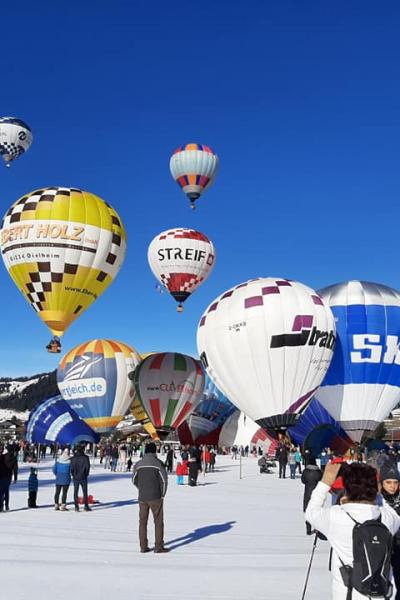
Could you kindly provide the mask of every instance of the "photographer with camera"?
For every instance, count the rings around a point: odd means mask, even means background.
[[[378,489],[377,474],[375,469],[370,466],[358,463],[346,464],[330,464],[326,466],[323,477],[314,490],[306,510],[305,517],[313,528],[323,533],[328,539],[333,549],[332,564],[332,600],[364,600],[369,596],[384,598],[391,598],[392,588],[390,581],[392,537],[396,534],[400,526],[400,518],[394,510],[386,504],[380,507],[376,504]],[[330,490],[338,476],[342,476],[345,492],[340,504],[326,508],[324,506]]]

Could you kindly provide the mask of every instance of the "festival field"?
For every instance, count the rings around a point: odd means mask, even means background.
[[[165,600],[184,598],[188,600],[280,600],[300,600],[313,540],[306,536],[301,508],[303,488],[300,480],[279,480],[276,474],[260,475],[254,458],[243,459],[243,479],[239,479],[240,471],[239,460],[217,456],[217,472],[199,476],[199,485],[194,488],[176,486],[175,475],[170,475],[165,507],[166,543],[171,550],[167,555],[140,554],[138,544],[138,510],[136,489],[132,486],[130,473],[111,473],[96,463],[89,480],[89,491],[100,503],[95,505],[91,513],[75,513],[71,504],[69,513],[56,512],[53,508],[54,480],[51,470],[52,461],[48,460],[39,466],[38,509],[26,509],[28,466],[21,466],[19,482],[11,488],[10,512],[1,514],[0,560],[2,567],[2,597],[23,600],[43,600],[45,589],[57,600],[68,600],[72,597],[102,600],[119,599],[151,600],[161,598]],[[329,589],[328,546],[321,541],[314,560],[307,596],[307,600],[321,600],[321,589]],[[153,542],[153,529],[151,525],[149,541]]]

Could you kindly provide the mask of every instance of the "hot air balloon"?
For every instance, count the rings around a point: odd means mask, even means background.
[[[73,188],[58,188],[54,187],[37,190],[24,196],[13,204],[4,217],[1,228],[1,251],[6,268],[17,286],[34,310],[56,337],[48,346],[49,351],[58,352],[60,348],[58,337],[62,335],[75,319],[79,317],[108,286],[117,274],[124,260],[126,245],[125,231],[118,215],[110,206],[96,195]]]
[[[156,428],[169,430],[177,428],[189,415],[201,400],[204,388],[205,378],[200,361],[183,354],[167,352],[169,353],[156,353],[145,358],[135,370],[129,376],[134,382],[137,395],[145,411]]]
[[[218,158],[211,148],[201,144],[193,143],[189,143],[178,148],[173,154],[170,160],[170,169],[172,176],[179,185],[190,200],[192,209],[195,209],[195,202],[206,189],[211,186],[216,176],[218,167]]]
[[[191,414],[181,425],[178,432],[181,443],[203,443],[217,445],[218,441],[219,433],[223,424],[236,409],[236,408],[222,393],[207,375],[202,399]],[[185,442],[186,438],[189,441]]]
[[[259,425],[239,410],[235,410],[225,422],[222,427],[219,437],[218,445],[221,447],[244,446],[242,447],[250,446],[254,437],[259,429]]]
[[[278,440],[267,434],[263,428],[259,428],[256,432],[251,439],[251,447],[256,446],[257,450],[261,447],[262,453],[274,458],[279,444]]]
[[[182,304],[203,282],[209,275],[214,266],[215,258],[215,250],[211,241],[203,234],[192,229],[177,228],[165,231],[156,236],[150,244],[148,251],[148,259],[150,267],[154,275],[169,292],[178,303],[178,313],[183,310]]]
[[[14,160],[29,149],[32,143],[32,133],[30,127],[23,121],[14,117],[0,117],[0,154],[8,168],[13,160]]]
[[[317,457],[324,448],[330,448],[336,453],[341,455],[345,454],[349,447],[353,445],[352,441],[340,426],[320,403],[314,397],[311,402],[294,426],[288,429],[291,440],[311,452],[312,456]]]
[[[59,395],[44,401],[38,405],[31,411],[26,427],[26,440],[30,443],[35,443],[46,444],[57,443],[61,445],[70,445],[85,441],[91,443],[98,443],[101,437],[91,429],[75,412],[62,397]]]
[[[123,343],[111,340],[95,339],[77,346],[66,354],[59,364],[57,375],[58,386],[63,397],[74,411],[93,429],[100,433],[110,432],[126,414],[129,409],[134,397],[134,388],[127,375],[140,363],[140,355],[131,347]]]
[[[337,333],[337,343],[332,363],[316,396],[318,400],[329,412],[355,442],[359,442],[365,433],[372,432],[384,420],[400,401],[400,355],[399,351],[400,329],[400,292],[384,285],[360,281],[349,281],[325,288],[319,292],[325,303],[329,305],[335,317]]]
[[[331,310],[315,291],[299,282],[269,277],[249,281],[231,289],[212,302],[200,320],[197,337],[197,345],[202,362],[208,373],[218,387],[237,407],[267,430],[285,428],[295,423],[299,413],[305,408],[321,382],[331,361],[335,342],[335,324]]]

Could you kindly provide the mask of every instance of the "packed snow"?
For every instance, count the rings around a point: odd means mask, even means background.
[[[51,471],[52,461],[48,459],[39,465],[38,509],[27,509],[27,481],[29,465],[20,466],[19,481],[11,486],[10,512],[0,513],[1,597],[17,600],[68,600],[72,597],[105,600],[112,598],[143,600],[184,598],[190,600],[300,600],[314,538],[306,536],[302,510],[303,486],[299,478],[280,480],[275,472],[261,475],[254,457],[243,458],[240,480],[240,460],[217,456],[217,472],[199,476],[198,487],[176,486],[175,475],[170,475],[165,507],[165,543],[172,551],[166,555],[140,554],[138,543],[138,514],[137,493],[131,482],[131,474],[105,471],[96,461],[89,479],[89,492],[98,502],[91,513],[75,513],[70,503],[70,512],[57,512],[53,510],[54,478]],[[314,560],[306,600],[318,600],[331,597],[327,542],[319,542]],[[153,528],[150,516],[149,543],[153,540]],[[72,486],[67,499],[72,500]]]

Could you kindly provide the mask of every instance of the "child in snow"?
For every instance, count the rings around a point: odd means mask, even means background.
[[[129,456],[129,458],[127,462],[127,469],[130,473],[132,466],[132,460]]]
[[[183,485],[184,483],[183,465],[182,464],[181,462],[178,462],[176,468],[176,474],[177,478],[176,480],[178,485]]]
[[[37,508],[37,503],[36,505],[37,498],[38,484],[37,469],[31,467],[30,471],[30,475],[28,481],[28,508]]]

